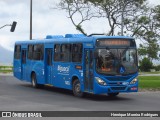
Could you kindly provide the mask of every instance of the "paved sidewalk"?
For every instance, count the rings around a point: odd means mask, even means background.
[[[0,76],[13,76],[13,73],[0,73]]]
[[[139,74],[139,76],[160,76],[160,74]]]

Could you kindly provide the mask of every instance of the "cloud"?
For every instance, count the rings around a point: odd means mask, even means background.
[[[4,45],[2,46],[10,50],[12,49],[13,51],[13,46],[15,41],[23,36],[23,40],[25,38],[24,35],[25,37],[25,32],[23,31],[27,31],[27,29],[28,25],[26,25],[30,22],[27,23],[26,18],[27,18],[26,14],[29,15],[29,13],[30,12],[26,11],[27,7],[25,3],[20,2],[16,4],[10,4],[14,1],[11,0],[9,3],[9,0],[2,0],[4,1],[0,1],[0,7],[1,5],[0,9],[1,13],[0,11],[0,26],[2,26],[6,24],[12,24],[13,21],[17,21],[18,23],[16,29],[14,33],[12,33],[11,34],[10,29],[12,27],[8,26],[2,29],[0,29],[0,45]]]
[[[2,45],[6,48],[9,49],[13,49],[14,43],[15,41],[20,40],[28,40],[29,38],[29,28],[30,23],[29,22],[30,4],[30,0],[0,0],[0,26],[2,26],[6,24],[11,24],[13,21],[17,21],[17,26],[14,33],[10,33],[10,27],[6,27],[0,30],[0,45]],[[51,9],[53,4],[54,6],[58,0],[33,0],[33,37],[34,39],[39,38],[44,38],[48,34],[56,35],[61,34],[63,35],[67,33],[79,33],[79,32],[75,30],[75,28],[67,17],[67,12],[53,9]],[[95,19],[83,24],[84,28],[88,34],[95,33],[103,33],[107,32],[107,23],[104,19],[98,20],[100,19]],[[160,1],[158,0],[157,5]],[[151,2],[154,3],[156,2]]]
[[[160,0],[148,0],[152,7],[154,5],[155,6],[156,5],[160,5]]]
[[[0,46],[2,46],[6,48],[11,51],[13,51],[13,47],[14,41],[11,41],[11,38],[7,36],[1,36],[0,39],[1,37],[0,42]],[[7,45],[7,46],[6,47],[6,45]]]

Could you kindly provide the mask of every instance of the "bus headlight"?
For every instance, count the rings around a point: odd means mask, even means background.
[[[131,84],[135,84],[138,80],[139,79],[135,78],[129,83]]]
[[[98,83],[98,84],[106,86],[108,84],[106,82],[98,77],[95,77],[95,78]]]

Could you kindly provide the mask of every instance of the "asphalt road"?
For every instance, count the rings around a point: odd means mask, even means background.
[[[10,76],[0,75],[0,111],[160,111],[160,92],[148,92],[128,93],[124,93],[114,98],[110,98],[109,96],[105,95],[87,95],[86,97],[82,98],[78,98],[73,96],[71,91],[56,88],[52,87],[46,87],[42,89],[38,89],[32,88],[32,87],[30,83],[23,82],[18,80],[12,76]]]

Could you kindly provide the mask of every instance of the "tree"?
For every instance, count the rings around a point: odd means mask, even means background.
[[[108,33],[108,35],[115,35],[119,34],[123,35],[124,33],[124,25],[126,25],[125,20],[130,20],[125,18],[135,18],[136,13],[137,13],[142,10],[141,9],[145,3],[146,0],[104,0],[102,3],[102,0],[87,0],[91,2],[95,5],[95,6],[99,8],[100,13],[98,13],[102,15],[102,17],[105,17],[109,24],[110,29]],[[131,21],[127,21],[127,23],[133,22]],[[118,32],[115,31],[118,30]],[[120,31],[122,32],[119,32]]]
[[[160,65],[156,65],[158,66],[154,66],[154,68],[156,71],[160,71]]]
[[[145,42],[142,43],[144,44],[140,44],[139,50],[137,51],[139,51],[139,55],[148,57],[151,62],[154,59],[159,59],[157,55],[159,50],[160,50],[160,48],[158,44],[158,40],[160,40],[160,21],[159,19],[160,15],[159,15],[160,10],[160,6],[156,6],[155,8],[150,8],[146,9],[146,13],[148,14],[142,14],[144,15],[139,17],[141,18],[137,19],[137,22],[141,28],[141,29],[138,30],[135,34],[135,36]]]
[[[145,72],[149,72],[150,70],[151,68],[152,70],[153,65],[151,61],[147,58],[143,58],[142,62],[141,60],[140,63],[140,70]]]
[[[116,35],[120,32],[117,32],[114,30],[122,28],[120,29],[123,30],[124,22],[123,23],[125,16],[129,17],[135,15],[133,14],[139,11],[139,10],[146,0],[61,0],[59,4],[57,6],[58,9],[62,10],[66,10],[69,16],[68,16],[71,20],[76,29],[80,31],[81,33],[86,34],[84,31],[85,31],[82,27],[82,23],[83,23],[90,20],[94,18],[106,18],[106,20],[108,23],[109,27],[109,31],[106,31],[106,34],[109,35]],[[81,16],[79,18],[77,21],[77,16]],[[106,24],[106,29],[108,29],[107,25]],[[123,32],[122,33],[123,35]]]
[[[138,54],[143,57],[149,57],[147,58],[151,61],[154,59],[158,60],[160,58],[157,56],[159,49],[159,45],[157,45],[157,43],[153,41],[152,41],[148,44],[143,44],[145,45],[141,44],[140,43],[140,47],[138,49]]]
[[[97,7],[93,7],[91,4],[91,3],[86,2],[86,3],[82,0],[61,0],[59,4],[58,4],[56,8],[60,9],[61,10],[65,10],[68,14],[68,19],[69,17],[72,23],[76,28],[76,30],[80,31],[83,34],[87,35],[82,27],[82,24],[85,22],[90,20],[95,17],[98,18],[96,17],[100,17],[100,15],[98,15],[96,11],[99,10],[95,8]]]

